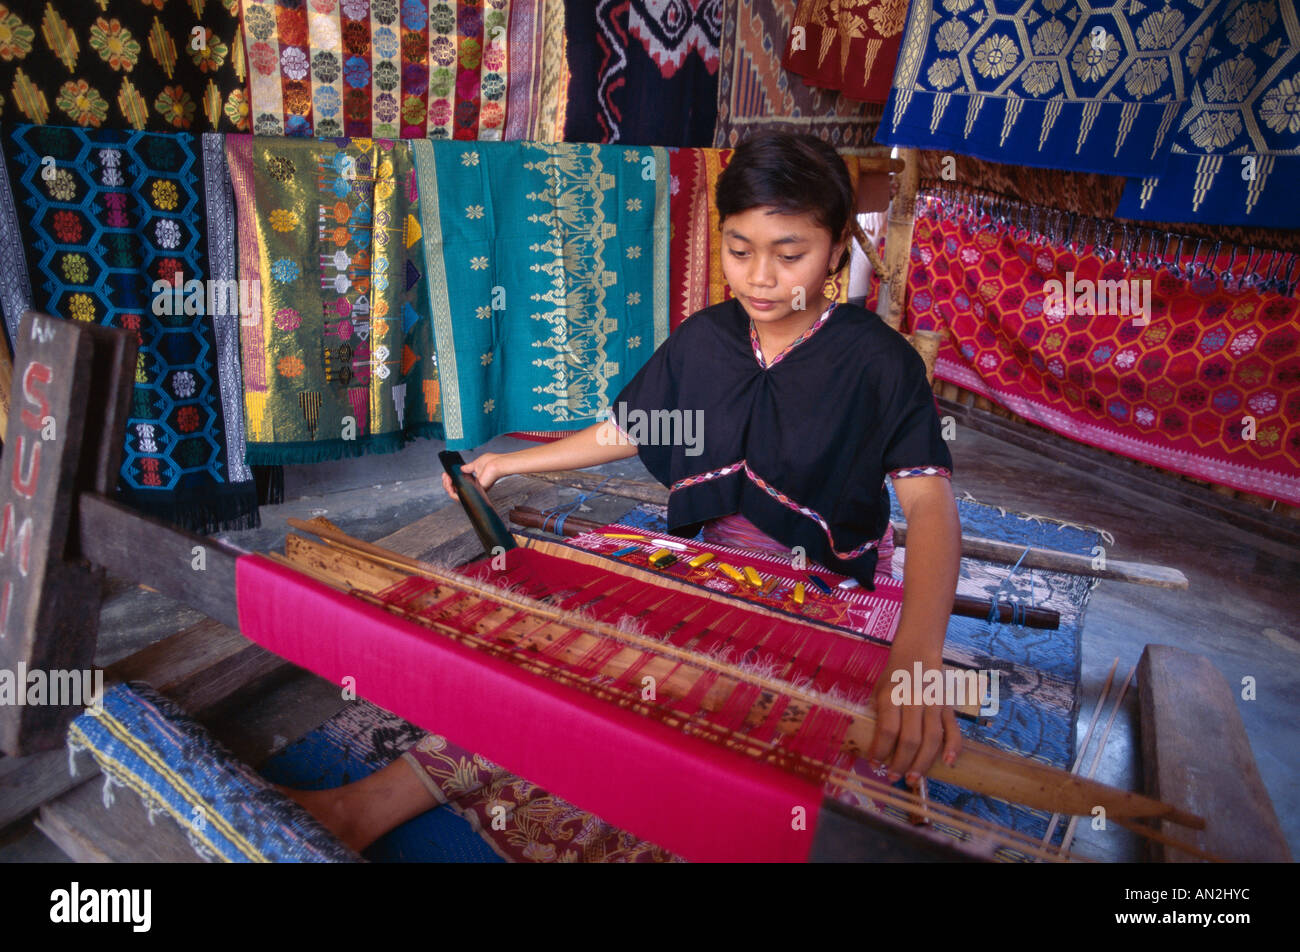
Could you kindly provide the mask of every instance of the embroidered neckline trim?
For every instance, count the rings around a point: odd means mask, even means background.
[[[750,335],[751,346],[756,360],[761,368],[765,370],[773,368],[792,351],[807,340],[824,325],[832,312],[837,306],[836,302],[831,302],[818,319],[806,330],[776,355],[770,362],[766,362],[758,338],[756,326],[752,318],[749,319]]]

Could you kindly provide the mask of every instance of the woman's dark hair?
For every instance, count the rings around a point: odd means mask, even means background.
[[[832,146],[811,134],[766,133],[747,139],[736,148],[730,162],[717,181],[715,199],[720,221],[755,207],[770,206],[785,214],[811,214],[818,223],[830,231],[834,243],[844,237],[856,205],[854,189],[845,163]],[[850,253],[847,245],[834,271],[840,270],[849,261]]]

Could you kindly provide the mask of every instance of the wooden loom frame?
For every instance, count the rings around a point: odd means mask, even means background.
[[[6,636],[0,643],[0,667],[21,661],[32,667],[88,667],[94,652],[99,606],[98,584],[105,570],[181,598],[220,623],[236,628],[239,621],[232,596],[237,550],[137,514],[110,499],[122,448],[118,437],[131,387],[132,348],[127,333],[83,326],[28,313],[20,333],[20,397],[12,406],[7,481],[0,490],[6,521],[0,553],[0,593]],[[78,784],[56,775],[55,763],[64,764],[63,733],[76,710],[48,707],[0,709],[0,743],[11,758],[0,762],[0,791],[21,795],[0,810],[0,826]],[[955,853],[828,807],[813,855],[818,858],[888,858],[961,857]],[[286,664],[237,638],[226,642],[217,666],[235,677],[217,685],[191,677],[155,686],[197,709],[230,695],[232,680],[269,674]],[[109,668],[110,677],[147,677],[157,658],[134,656]],[[34,438],[53,419],[59,436],[37,443]],[[200,574],[192,566],[196,545],[204,550],[206,562]]]

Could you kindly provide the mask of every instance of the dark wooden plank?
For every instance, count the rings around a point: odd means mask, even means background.
[[[104,807],[101,782],[84,784],[43,805],[35,822],[36,827],[74,861],[98,863],[124,862],[171,863],[197,863],[203,861],[190,844],[183,826],[169,814],[157,816],[151,825],[142,799],[131,790],[115,787],[113,805]],[[78,756],[83,765],[93,763],[88,754]]]
[[[586,491],[595,491],[656,505],[667,505],[669,492],[667,488],[657,483],[613,477],[604,477],[598,474],[581,471],[556,471],[550,472],[526,474],[531,478]]]
[[[1015,423],[992,413],[937,397],[942,413],[952,415],[965,426],[1040,455],[1045,459],[1068,465],[1075,473],[1105,479],[1108,493],[1115,493],[1149,507],[1153,500],[1193,512],[1291,546],[1300,546],[1300,523],[1251,504],[1239,501],[1174,476],[1144,467],[1137,462],[1073,441],[1042,428]]]
[[[21,757],[7,757],[0,759],[0,831],[26,816],[51,798],[84,781],[85,777],[72,778],[69,773],[67,748],[58,748]]]
[[[1147,645],[1139,664],[1141,738],[1145,793],[1206,818],[1204,831],[1193,831],[1162,822],[1163,832],[1225,859],[1248,862],[1290,862],[1290,856],[1281,826],[1260,776],[1232,689],[1207,658],[1170,645]],[[1154,861],[1195,862],[1196,858],[1174,848],[1152,842],[1148,844]]]
[[[981,853],[972,847],[958,846],[958,842],[920,828],[912,828],[887,818],[852,809],[829,798],[824,800],[819,812],[808,861],[829,863],[868,862],[992,862],[991,851]]]
[[[74,508],[94,344],[91,336],[74,323],[28,312],[20,325],[15,368],[15,388],[0,473],[0,651],[0,670],[12,673],[15,682],[20,671],[78,671],[88,669],[94,660],[101,578],[91,567],[66,562],[71,515]],[[82,708],[69,704],[18,705],[12,697],[0,706],[0,749],[12,756],[61,747],[66,727]],[[26,683],[12,686],[25,692]]]
[[[113,574],[141,583],[203,612],[211,618],[233,628],[239,627],[235,594],[235,564],[240,552],[216,539],[197,535],[139,513],[123,505],[86,492],[78,498],[77,539],[81,556]]]

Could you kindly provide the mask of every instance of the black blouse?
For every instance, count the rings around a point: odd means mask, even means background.
[[[617,397],[609,416],[634,444],[646,468],[669,488],[668,526],[677,535],[692,536],[703,522],[739,512],[767,534],[793,549],[800,546],[808,559],[871,586],[877,555],[875,548],[888,525],[889,505],[884,476],[951,475],[952,464],[922,360],[906,340],[875,314],[855,305],[837,304],[803,336],[764,365],[750,320],[738,302],[729,300],[695,313],[668,338]]]

